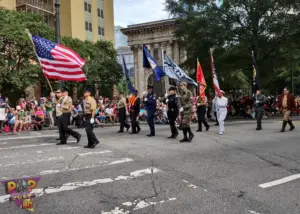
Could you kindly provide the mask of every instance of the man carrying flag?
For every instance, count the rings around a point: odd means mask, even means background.
[[[252,87],[254,105],[255,111],[255,115],[257,122],[257,126],[256,130],[258,131],[262,129],[261,123],[264,113],[265,96],[261,94],[259,82],[259,77],[255,58],[254,53],[252,50],[253,64],[253,89]]]
[[[214,64],[213,51],[213,49],[210,50],[211,58],[211,68],[213,80],[213,84],[215,89],[216,97],[216,104],[217,118],[219,125],[219,134],[222,135],[225,133],[224,122],[225,119],[227,115],[227,109],[228,99],[224,96],[225,94],[225,92],[221,90],[220,89],[218,80]]]
[[[196,78],[199,85],[199,96],[198,96],[196,101],[197,105],[198,126],[198,128],[197,132],[202,132],[202,122],[206,128],[206,132],[207,131],[209,130],[209,126],[205,118],[207,103],[207,98],[205,95],[206,83],[201,66],[198,59],[197,60],[197,74]]]

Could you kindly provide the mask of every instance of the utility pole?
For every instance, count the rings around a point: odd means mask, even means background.
[[[55,30],[56,28],[56,43],[60,44],[61,43],[60,34],[60,11],[59,13],[60,5],[60,1],[58,0],[56,0],[55,5],[55,9],[56,13],[55,14],[56,24],[55,28],[56,26]],[[58,82],[58,89],[61,89],[62,87],[62,82],[60,79]]]

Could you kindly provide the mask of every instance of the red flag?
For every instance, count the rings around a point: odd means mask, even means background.
[[[200,64],[198,58],[197,61],[197,74],[196,79],[199,85],[199,93],[202,99],[203,98],[205,97],[205,90],[207,85],[206,84],[205,78],[203,73],[202,68]]]

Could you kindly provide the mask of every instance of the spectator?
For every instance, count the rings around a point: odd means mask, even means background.
[[[114,109],[110,106],[112,105],[108,105],[108,106],[105,110],[105,112],[107,116],[111,122],[113,125],[116,120],[116,115],[114,113]]]
[[[25,113],[24,109],[21,108],[21,106],[17,106],[16,109],[17,110],[15,116],[15,121],[13,131],[15,133],[16,133],[18,129],[19,132],[22,132],[24,120],[25,118]]]
[[[53,127],[54,125],[53,110],[54,110],[53,105],[52,97],[48,97],[46,104],[45,102],[45,107],[50,119],[50,127]]]
[[[42,130],[45,120],[45,116],[43,111],[41,107],[39,106],[37,106],[36,109],[37,110],[33,113],[34,117],[33,123],[34,127],[34,130]]]

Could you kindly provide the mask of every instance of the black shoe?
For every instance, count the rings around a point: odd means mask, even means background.
[[[190,141],[186,138],[184,138],[178,142],[180,142],[181,143],[188,142]]]
[[[124,131],[119,130],[117,133],[123,133]]]
[[[175,138],[174,137],[173,133],[171,136],[167,137],[169,139]]]
[[[180,133],[176,132],[173,137],[175,140],[179,134]]]
[[[262,130],[262,128],[257,127],[256,129],[257,131]]]
[[[151,137],[155,136],[155,134],[151,133],[146,136]]]
[[[209,131],[210,127],[209,124],[206,128],[206,131]]]
[[[128,134],[137,134],[137,132],[131,132]]]
[[[139,126],[137,129],[137,133],[138,133],[142,130],[141,129]]]
[[[81,139],[81,135],[80,133],[77,137],[77,143],[76,141],[77,145],[80,141]]]
[[[86,145],[88,146],[84,146],[84,148],[87,148],[92,149],[96,147],[94,146]]]
[[[189,141],[190,143],[193,139],[194,138],[194,134],[192,132],[189,136]]]
[[[196,130],[196,132],[202,132],[202,130],[198,130],[200,129]]]
[[[66,142],[62,142],[62,141],[56,144],[57,145],[63,145],[68,144]]]
[[[282,126],[281,132],[285,132],[285,128],[287,124],[287,121],[283,121]]]
[[[289,120],[288,123],[290,126],[290,131],[293,131],[295,128],[291,120]]]
[[[57,138],[54,140],[61,141],[61,139],[59,138]]]

